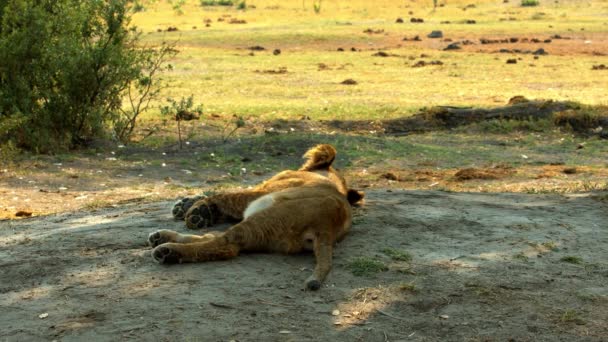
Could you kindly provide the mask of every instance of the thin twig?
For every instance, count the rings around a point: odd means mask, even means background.
[[[281,304],[274,303],[266,301],[262,299],[257,299],[258,302],[269,305],[274,306],[289,308],[293,308],[293,306]]]
[[[219,303],[209,302],[210,305],[216,307],[228,309],[233,309],[235,308],[229,305]]]
[[[378,309],[377,312],[379,312],[381,314],[391,318],[403,321],[407,321],[406,319],[389,314],[383,311]]]

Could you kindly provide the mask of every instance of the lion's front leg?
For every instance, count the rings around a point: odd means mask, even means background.
[[[151,247],[155,247],[162,244],[171,242],[174,243],[180,243],[184,244],[209,241],[215,237],[215,234],[209,233],[202,235],[181,234],[177,232],[169,230],[160,230],[149,234],[148,239],[148,243]]]
[[[188,211],[185,216],[186,226],[191,229],[200,229],[209,227],[215,224],[230,221],[239,221],[243,220],[243,214],[250,203],[268,193],[261,191],[244,191],[238,192],[214,195],[197,201]]]
[[[235,257],[239,254],[240,248],[237,244],[228,242],[224,237],[217,236],[203,242],[196,242],[184,244],[176,243],[165,243],[160,245],[153,249],[152,256],[157,262],[165,264],[170,264],[188,262],[199,262],[231,259]]]

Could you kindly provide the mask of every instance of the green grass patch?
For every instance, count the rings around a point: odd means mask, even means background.
[[[353,260],[349,263],[348,267],[351,271],[353,275],[358,276],[370,276],[380,272],[388,270],[388,267],[382,262],[376,259],[368,257],[360,257]]]
[[[583,263],[583,259],[579,257],[575,256],[565,256],[561,258],[560,261],[573,264],[581,264]]]
[[[398,250],[391,248],[386,248],[382,250],[382,253],[386,254],[388,256],[393,260],[398,261],[405,261],[407,262],[412,260],[412,256],[410,253],[403,251]]]
[[[584,325],[585,321],[581,318],[579,313],[576,310],[572,309],[566,309],[560,316],[560,322],[565,323],[574,323],[578,325]]]
[[[540,2],[537,0],[522,0],[521,2],[521,6],[526,7],[532,7],[540,5]]]
[[[234,2],[230,0],[201,0],[200,3],[201,6],[233,6],[234,4]]]
[[[401,283],[399,286],[399,290],[403,291],[404,292],[411,292],[413,293],[418,291],[418,289],[414,282],[409,282],[407,283]]]

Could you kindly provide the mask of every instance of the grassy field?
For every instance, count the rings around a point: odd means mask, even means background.
[[[605,95],[608,91],[608,73],[592,70],[592,66],[601,63],[607,50],[608,2],[596,1],[581,3],[577,1],[543,2],[538,7],[522,7],[518,2],[476,1],[473,8],[464,9],[471,1],[453,1],[433,11],[431,1],[402,2],[396,1],[380,1],[371,6],[366,1],[324,2],[320,13],[315,15],[310,2],[290,1],[249,1],[247,11],[225,6],[200,6],[194,1],[183,6],[184,14],[179,15],[166,4],[158,4],[135,16],[134,23],[142,30],[144,42],[154,45],[163,41],[174,42],[181,52],[174,61],[175,69],[169,76],[171,97],[192,95],[204,105],[207,113],[246,115],[267,120],[307,115],[314,119],[342,118],[383,118],[407,115],[422,107],[434,105],[491,106],[505,103],[512,95],[578,101],[592,105],[606,104]],[[551,43],[480,44],[478,39],[519,38],[546,40],[556,35],[569,39],[552,39]],[[535,51],[543,47],[549,54],[536,59],[530,54],[492,53],[503,48]],[[447,38],[455,42],[468,40],[474,43],[456,51],[442,51],[448,45]],[[419,60],[440,60],[444,65],[412,68]],[[426,36],[433,30],[442,30],[444,39],[431,39]],[[263,46],[266,50],[249,55],[251,46]],[[349,77],[359,83],[353,86],[339,84]],[[378,50],[386,51],[391,57],[373,57]],[[247,24],[228,24],[234,18],[245,20]],[[505,64],[508,58],[520,58],[517,64]],[[383,30],[380,34],[363,33],[366,29]],[[410,18],[423,18],[424,23],[410,23]],[[422,41],[402,41],[418,35]],[[265,73],[285,68],[285,73]],[[281,49],[281,55],[273,55],[273,49]],[[166,32],[167,27],[176,27],[178,31]],[[465,24],[465,20],[475,20],[476,24]],[[399,16],[405,23],[394,23]],[[205,27],[204,19],[210,20],[209,27]]]

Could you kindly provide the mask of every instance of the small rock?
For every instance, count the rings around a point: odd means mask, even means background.
[[[359,83],[353,79],[347,79],[343,81],[342,80],[341,84],[346,85],[355,85]]]
[[[431,33],[426,36],[429,38],[442,38],[443,36],[443,35],[442,31],[436,30],[437,31],[432,31]]]
[[[461,49],[460,44],[456,42],[457,43],[452,43],[447,46],[447,47],[443,49],[445,50],[456,50]]]
[[[291,334],[292,332],[288,330],[283,330],[279,331],[279,334]]]
[[[331,314],[333,315],[331,316],[336,316],[340,315],[340,311],[336,309],[337,310],[333,310]]]
[[[539,48],[539,49],[533,52],[533,55],[548,55],[548,54],[543,48]]]
[[[447,319],[450,317],[447,315],[440,315],[439,318],[443,319]]]
[[[15,214],[16,217],[30,217],[32,216],[32,212],[28,211],[19,210],[21,211],[17,211]]]
[[[275,55],[279,55],[281,54],[281,50],[279,49],[274,49],[273,54],[273,55],[277,56]]]
[[[380,51],[376,53],[371,56],[382,57],[387,57],[391,56],[386,52],[384,51]]]
[[[404,20],[403,19],[399,17],[400,18],[397,18],[395,22],[398,23],[404,23]]]
[[[507,59],[506,64],[517,64],[517,60],[515,59]]]
[[[43,313],[38,316],[40,319],[44,319],[48,317],[50,315],[47,313]]]

